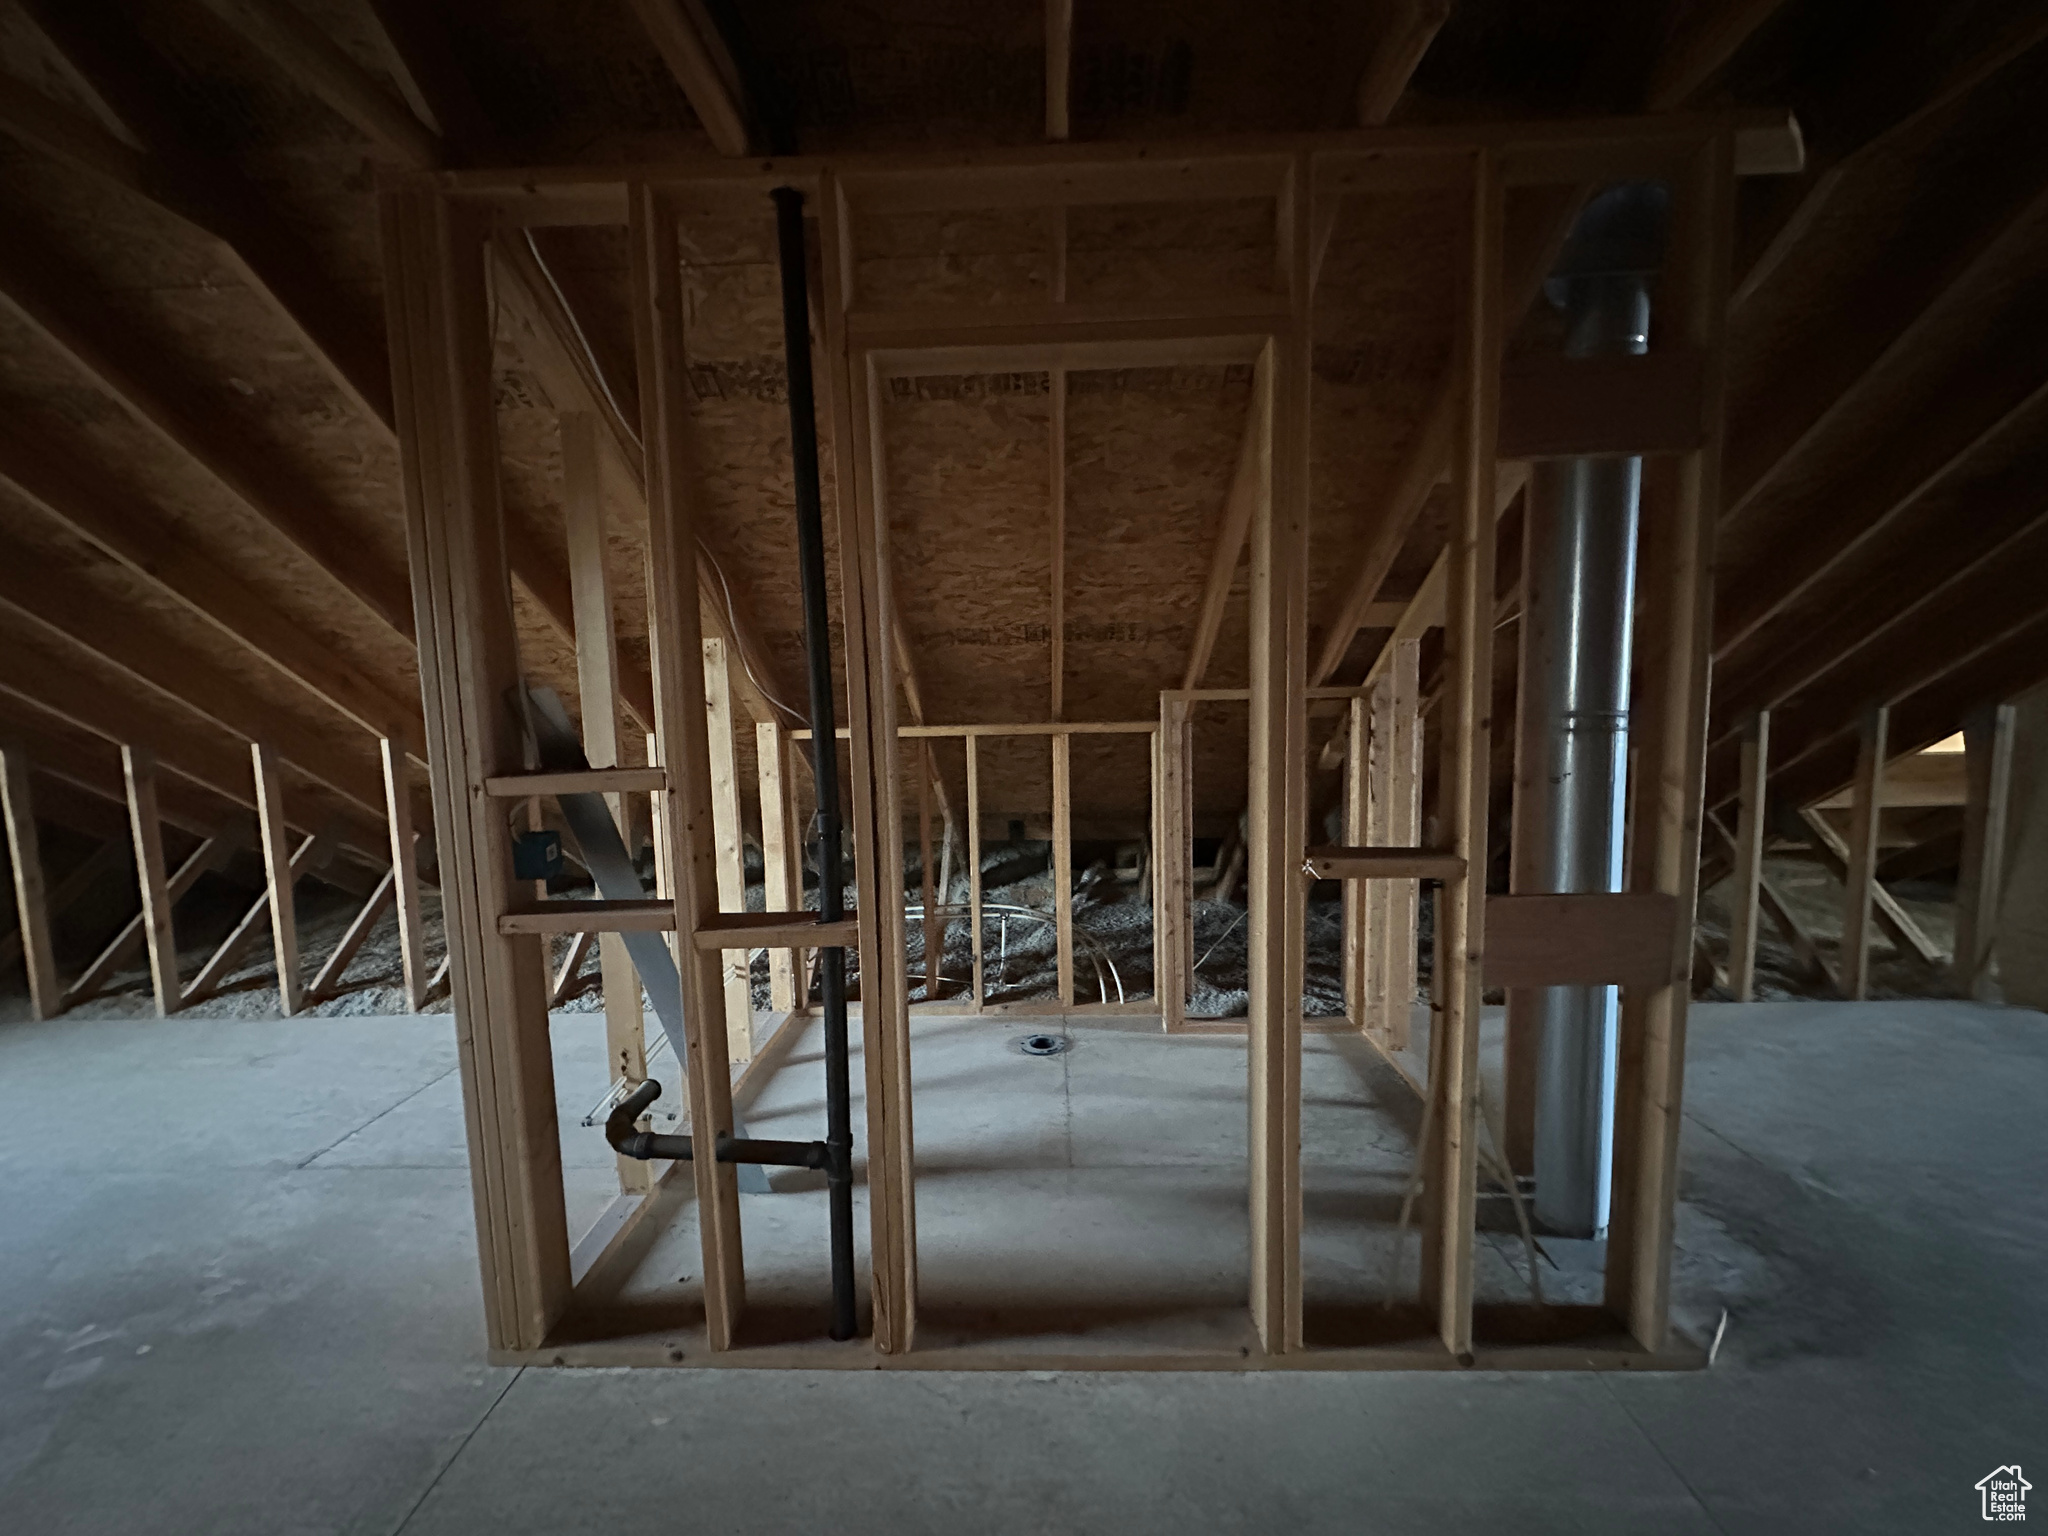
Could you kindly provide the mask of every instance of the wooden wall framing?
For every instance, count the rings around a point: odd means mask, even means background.
[[[1668,1295],[1689,948],[1674,922],[1671,963],[1654,986],[1636,968],[1625,988],[1615,1207],[1605,1310],[1588,1336],[1515,1344],[1475,1328],[1473,1273],[1497,462],[1501,432],[1504,208],[1511,187],[1663,175],[1678,191],[1676,388],[1663,393],[1641,450],[1660,453],[1646,500],[1638,645],[1645,673],[1628,892],[1690,911],[1697,874],[1713,515],[1717,504],[1721,352],[1733,175],[1783,165],[1785,125],[1761,116],[1675,116],[1594,123],[1386,130],[1195,148],[1056,145],[978,154],[417,175],[383,194],[388,287],[416,607],[490,1342],[500,1359],[911,1366],[1131,1365],[1128,1353],[1046,1359],[1025,1345],[920,1347],[905,924],[892,851],[903,847],[903,745],[935,730],[901,723],[880,399],[888,378],[928,373],[1230,362],[1254,364],[1269,483],[1251,502],[1249,1173],[1252,1252],[1243,1347],[1151,1352],[1142,1363],[1213,1368],[1678,1365],[1697,1358],[1671,1342]],[[603,1317],[577,1315],[551,1094],[538,923],[520,918],[503,824],[486,781],[522,772],[518,723],[504,702],[518,682],[496,465],[483,264],[494,227],[625,223],[630,229],[652,551],[654,714],[664,774],[654,794],[668,911],[598,911],[589,923],[673,924],[683,987],[691,1123],[700,1137],[732,1127],[731,1072],[717,944],[717,832],[693,561],[695,509],[685,488],[678,222],[691,207],[760,207],[779,185],[802,189],[818,219],[824,433],[834,460],[861,975],[872,1286],[870,1335],[843,1345],[750,1340],[736,1188],[729,1165],[692,1165],[703,1258],[703,1320],[690,1345],[608,1334]],[[1471,209],[1454,368],[1452,535],[1444,567],[1446,655],[1443,848],[1307,848],[1310,309],[1318,200],[1419,185],[1464,189]],[[1303,920],[1310,872],[1440,878],[1424,1165],[1423,1334],[1371,1345],[1325,1343],[1303,1310],[1300,1155]],[[858,294],[854,253],[862,213],[1172,201],[1200,193],[1272,200],[1279,266],[1272,293],[1244,297],[886,309]],[[1153,740],[1155,841],[1186,843],[1185,710],[1165,701],[1159,719],[1118,725]],[[1168,1022],[1186,983],[1184,929],[1156,925]],[[977,727],[966,735],[970,865],[978,867]],[[1158,859],[1161,905],[1185,895],[1176,860]],[[1082,722],[1020,726],[1051,736],[1056,763]],[[1062,1003],[1071,1008],[1071,942],[1062,947]],[[1548,422],[1542,452],[1570,436]]]

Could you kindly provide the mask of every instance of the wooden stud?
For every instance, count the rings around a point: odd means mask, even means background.
[[[279,986],[280,1007],[287,1018],[300,1010],[305,1000],[296,926],[290,840],[285,821],[282,797],[281,765],[274,751],[259,741],[251,746],[260,833]]]
[[[1965,723],[1966,763],[1968,787],[1962,856],[1957,889],[1957,924],[1951,975],[1963,994],[1984,1002],[1999,999],[1995,963],[2004,880],[2003,861],[2007,837],[2017,714],[2013,704],[2000,704],[1974,714]]]
[[[1045,138],[1054,141],[1065,141],[1071,134],[1070,104],[1072,67],[1073,0],[1045,0]]]
[[[697,584],[689,578],[696,551],[698,508],[689,488],[682,263],[674,212],[659,192],[642,187],[632,197],[631,253],[649,509],[650,621],[654,631],[656,728],[670,788],[653,798],[665,808],[663,831],[669,851],[693,1136],[710,1140],[733,1129],[728,1031],[708,1026],[727,1015],[719,957],[701,952],[686,938],[704,918],[719,911],[718,840],[709,736],[710,714]],[[705,1316],[711,1348],[731,1349],[746,1296],[735,1168],[711,1158],[693,1164],[699,1214]]]
[[[591,947],[602,936],[598,933],[586,930],[573,935],[560,963],[553,970],[549,994],[551,1007],[559,1007],[566,1001],[575,987]]]
[[[1858,725],[1858,749],[1848,847],[1840,953],[1840,967],[1844,995],[1854,1001],[1868,997],[1870,933],[1880,833],[1889,708],[1881,706],[1865,712]]]
[[[32,1011],[37,1019],[50,1019],[63,1009],[63,989],[54,958],[51,930],[53,913],[47,895],[29,780],[29,762],[20,748],[0,747],[0,811],[4,820]]]
[[[1071,736],[1063,733],[1052,736],[1052,862],[1054,910],[1056,937],[1057,994],[1062,1008],[1074,1002],[1074,971],[1072,833]]]
[[[982,930],[982,906],[983,902],[980,785],[977,736],[970,735],[965,738],[967,797],[970,926],[973,970],[972,985],[974,1011],[978,1013],[984,1009],[986,997],[984,950]]]
[[[203,964],[183,992],[182,1004],[189,1005],[218,991],[245,952],[270,925],[271,912],[270,883],[266,880],[265,887]],[[295,882],[326,861],[333,851],[332,834],[315,833],[304,838],[290,856],[289,876]],[[173,902],[177,899],[178,891],[175,877],[170,888]]]
[[[1484,901],[1490,773],[1495,504],[1499,370],[1502,345],[1502,236],[1505,196],[1495,158],[1483,152],[1474,163],[1469,259],[1461,305],[1458,408],[1455,414],[1451,529],[1446,561],[1445,682],[1441,706],[1446,750],[1441,798],[1450,852],[1464,864],[1438,891],[1436,994],[1428,1085],[1434,1108],[1431,1139],[1425,1147],[1424,1298],[1446,1349],[1462,1361],[1473,1353],[1472,1302],[1479,1076],[1478,1047],[1484,944]]]
[[[1386,837],[1390,846],[1418,845],[1422,832],[1423,741],[1419,638],[1397,633],[1387,651],[1390,729],[1384,781],[1387,804]],[[1409,1045],[1412,1012],[1417,992],[1417,933],[1421,890],[1415,880],[1402,878],[1380,883],[1384,903],[1375,951],[1386,1001],[1382,1036],[1389,1050],[1402,1051]]]
[[[777,721],[761,721],[756,724],[756,739],[764,869],[764,907],[771,911],[791,910],[800,905],[803,888],[801,857],[802,845],[795,811],[788,731]],[[807,1004],[807,952],[801,948],[770,950],[771,1008],[784,1013]]]
[[[388,871],[359,909],[333,951],[316,974],[305,995],[306,1002],[317,1002],[337,992],[348,967],[382,917],[386,908],[392,905],[396,892],[398,872],[395,868]]]
[[[918,796],[918,819],[924,979],[924,998],[926,1002],[936,1001],[940,994],[945,926],[937,910],[939,894],[935,885],[932,830],[932,786],[935,773],[929,741],[921,744]]]
[[[380,739],[393,867],[396,875],[395,890],[404,985],[410,1010],[417,1012],[424,1006],[427,974],[424,950],[424,916],[421,903],[417,862],[417,840],[412,828],[408,762],[403,743],[388,737]]]
[[[850,213],[836,177],[821,176],[818,199],[824,282],[821,320],[828,365],[850,746],[852,825],[855,848],[863,989],[862,1047],[867,1083],[867,1143],[874,1342],[883,1354],[907,1353],[916,1341],[917,1272],[909,1017],[903,969],[901,854],[903,843],[899,795],[896,654],[892,643],[890,569],[881,425],[873,397],[880,383],[868,359],[849,350],[846,301],[853,288]]]
[[[1049,436],[1050,480],[1050,621],[1050,701],[1048,719],[1054,723],[1063,720],[1065,691],[1065,628],[1066,462],[1067,372],[1056,366],[1049,375],[1052,394]]]
[[[1704,395],[1706,432],[1702,450],[1675,461],[1648,461],[1638,571],[1638,660],[1630,714],[1633,757],[1627,889],[1668,894],[1684,918],[1674,926],[1671,976],[1688,977],[1698,885],[1713,609],[1714,534],[1720,512],[1726,305],[1734,221],[1735,144],[1725,135],[1700,148],[1676,188],[1678,205],[1665,281],[1671,342],[1698,350],[1708,359]],[[1689,983],[1681,980],[1661,988],[1623,988],[1605,1303],[1647,1351],[1667,1345]]]
[[[1769,766],[1769,711],[1762,711],[1751,717],[1744,729],[1741,747],[1740,797],[1736,835],[1735,866],[1730,929],[1729,984],[1737,1002],[1747,1003],[1753,1000],[1764,847]]]
[[[167,1017],[181,1005],[181,990],[172,918],[172,899],[168,891],[157,801],[156,757],[149,749],[123,745],[122,756],[151,975],[159,1017]]]
[[[98,993],[137,945],[145,942],[149,913],[145,909],[124,925],[66,990],[63,1002],[67,1008]],[[170,875],[166,887],[167,898],[173,906],[201,875],[222,865],[246,840],[239,835],[238,815],[220,824]],[[127,850],[132,858],[132,839]]]
[[[1181,686],[1184,691],[1198,688],[1212,657],[1243,552],[1255,500],[1270,493],[1272,444],[1269,418],[1254,406],[1248,408],[1232,478],[1221,514],[1189,656]]]
[[[705,637],[702,642],[703,672],[718,911],[737,914],[746,910],[742,814],[736,728],[725,644],[719,637]],[[725,951],[721,964],[729,1062],[744,1063],[753,1055],[753,1017],[751,987],[751,950]]]
[[[486,779],[525,767],[521,724],[509,704],[522,685],[500,495],[487,274],[487,216],[420,189],[380,194],[385,277],[407,528],[442,895],[489,1342],[494,1350],[539,1348],[569,1303],[571,1278],[541,940],[501,935],[497,919],[513,905],[512,848],[502,804],[480,794]]]
[[[1152,863],[1153,877],[1155,995],[1165,1032],[1175,1033],[1185,1025],[1191,954],[1191,885],[1190,704],[1186,699],[1162,692],[1160,723],[1153,741],[1155,771]]]
[[[1345,723],[1347,746],[1343,770],[1342,798],[1344,843],[1356,847],[1385,842],[1384,830],[1372,827],[1372,811],[1385,801],[1374,794],[1385,738],[1374,733],[1374,706],[1385,690],[1380,688],[1371,698],[1354,698],[1348,702]],[[1379,972],[1371,960],[1381,886],[1348,881],[1342,886],[1342,980],[1346,1014],[1356,1027],[1375,1037],[1382,1029],[1382,1020],[1371,993]]]

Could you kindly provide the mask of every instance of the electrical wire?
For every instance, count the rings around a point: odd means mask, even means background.
[[[644,447],[623,410],[592,345],[566,295],[541,252],[530,227],[522,231],[531,256],[554,297],[581,350],[583,360],[614,415],[644,454]],[[697,542],[700,557],[708,561],[720,584],[729,631],[737,638],[740,631],[734,598],[724,571],[714,552],[700,538]],[[744,646],[736,644],[737,659],[751,683],[767,700],[794,719],[802,719],[805,714],[772,692],[755,672]]]

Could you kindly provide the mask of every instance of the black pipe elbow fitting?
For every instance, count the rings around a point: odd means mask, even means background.
[[[665,1159],[675,1161],[693,1160],[692,1137],[641,1132],[635,1129],[635,1122],[662,1095],[662,1084],[649,1078],[611,1112],[605,1123],[605,1134],[608,1144],[621,1155],[640,1160]]]

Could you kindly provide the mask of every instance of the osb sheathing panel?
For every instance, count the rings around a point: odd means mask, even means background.
[[[913,307],[958,303],[1042,303],[1052,300],[1057,244],[1054,212],[1042,208],[911,213],[854,213],[856,302],[866,306]]]
[[[1045,373],[934,377],[886,381],[881,401],[892,565],[899,606],[923,687],[927,716],[938,724],[1044,720],[1049,709],[1051,596],[1050,449],[1051,406]]]
[[[1070,720],[1149,720],[1157,717],[1159,689],[1178,686],[1186,667],[1199,605],[1251,398],[1251,365],[1076,372],[1068,375],[1065,576],[1065,705]]]
[[[1123,206],[1081,206],[1068,210],[1067,298],[1073,302],[1269,295],[1277,281],[1275,206],[1271,199],[1235,199]]]

